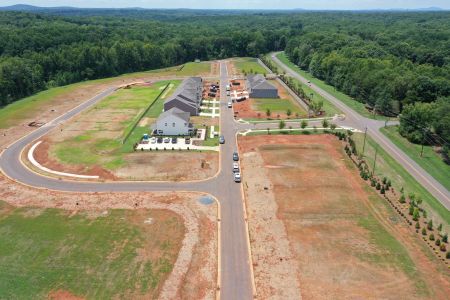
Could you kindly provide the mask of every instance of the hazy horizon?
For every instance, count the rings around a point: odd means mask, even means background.
[[[327,0],[306,0],[302,1],[290,0],[283,1],[283,4],[275,5],[271,2],[260,0],[241,0],[222,1],[212,0],[208,1],[204,0],[137,0],[133,1],[125,0],[112,1],[102,0],[73,0],[69,1],[43,0],[17,1],[11,0],[4,0],[0,5],[3,6],[22,4],[45,7],[50,7],[67,6],[83,8],[128,8],[132,7],[151,8],[162,8],[173,9],[177,8],[200,9],[300,9],[323,10],[363,10],[386,9],[420,9],[434,7],[445,9],[450,9],[450,1],[446,0],[431,0],[427,1],[411,0],[370,0],[366,1],[348,0],[337,0],[333,1]]]

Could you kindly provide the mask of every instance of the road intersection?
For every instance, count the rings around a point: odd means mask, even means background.
[[[0,168],[4,174],[14,181],[34,187],[58,191],[77,192],[123,192],[146,191],[191,191],[208,193],[220,201],[220,226],[221,230],[220,241],[220,296],[224,299],[252,299],[256,294],[253,279],[247,220],[245,212],[245,203],[243,198],[242,185],[234,183],[232,175],[232,152],[238,151],[237,138],[238,132],[258,129],[277,128],[277,123],[248,124],[235,121],[232,109],[227,108],[227,104],[230,100],[226,93],[226,86],[229,82],[228,72],[226,62],[220,62],[220,85],[221,89],[220,106],[220,122],[221,134],[225,137],[226,143],[220,146],[220,169],[216,176],[206,180],[187,182],[118,182],[71,181],[43,176],[28,169],[21,161],[21,152],[30,144],[37,141],[49,132],[76,115],[114,92],[117,88],[110,88],[19,140],[3,151],[0,157]],[[440,201],[450,209],[450,199],[448,191],[401,151],[379,132],[379,128],[384,126],[384,122],[364,118],[318,87],[311,83],[311,87],[338,107],[346,114],[346,120],[335,120],[336,125],[352,127],[362,130],[367,126],[369,134],[382,146]],[[273,59],[290,75],[307,84],[307,79],[302,77],[282,63],[274,55]],[[320,125],[321,121],[310,121],[310,125]],[[294,124],[295,128],[300,125]]]

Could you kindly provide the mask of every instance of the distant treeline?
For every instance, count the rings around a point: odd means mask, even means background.
[[[450,98],[450,12],[390,13],[312,12],[213,11],[183,10],[60,10],[35,13],[15,12],[0,12],[0,107],[47,88],[81,81],[176,65],[197,59],[206,60],[239,56],[257,56],[271,51],[285,50],[290,59],[301,67],[382,114],[395,115],[403,111],[401,133],[413,141],[444,144],[450,140],[448,115]],[[416,115],[427,114],[420,121]],[[441,119],[437,125],[435,118]]]

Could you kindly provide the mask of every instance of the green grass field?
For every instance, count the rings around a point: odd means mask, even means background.
[[[277,59],[278,58],[290,68],[316,85],[333,96],[335,97],[358,113],[365,117],[373,119],[385,120],[387,117],[380,116],[374,115],[366,109],[364,104],[355,100],[349,96],[343,93],[338,91],[332,86],[327,84],[323,81],[314,77],[309,73],[301,69],[289,60],[285,54],[286,53],[282,52],[277,55]],[[317,93],[313,93],[315,94],[313,99],[318,99]],[[312,90],[309,88],[304,91],[308,93]],[[323,103],[330,102],[325,100]],[[306,87],[303,85],[304,89]],[[331,103],[328,104],[332,105]]]
[[[92,213],[81,211],[73,215],[66,211],[54,209],[14,208],[0,200],[0,299],[47,299],[48,292],[60,290],[67,291],[74,295],[91,299],[133,298],[138,297],[156,298],[164,281],[170,273],[176,260],[184,232],[184,227],[181,219],[173,213],[165,211],[133,210],[108,210],[107,216],[98,212],[96,217]],[[152,218],[152,224],[143,224],[147,218]]]
[[[192,63],[186,63],[184,68],[180,70],[180,66],[134,73],[126,74],[116,77],[87,81],[82,82],[60,87],[52,88],[29,97],[22,99],[4,107],[0,108],[0,129],[6,129],[12,126],[14,126],[36,114],[36,112],[42,110],[43,105],[46,104],[50,105],[58,97],[63,97],[64,95],[68,95],[79,89],[85,89],[90,86],[97,84],[111,83],[115,81],[119,83],[122,79],[131,78],[140,78],[156,76],[195,76],[211,72],[211,62]]]
[[[123,145],[122,140],[124,136],[134,125],[140,118],[142,113],[156,98],[170,81],[161,81],[150,86],[138,87],[134,87],[130,89],[122,89],[103,100],[90,110],[83,113],[88,114],[94,111],[97,115],[101,115],[101,110],[112,110],[126,116],[120,124],[123,131],[111,133],[112,138],[98,137],[103,135],[103,123],[109,121],[106,119],[97,120],[97,125],[95,130],[89,130],[72,138],[56,144],[53,153],[58,160],[64,163],[75,165],[83,165],[88,166],[99,165],[109,170],[113,170],[121,167],[124,163],[123,155],[127,153],[133,152],[133,144],[139,141],[142,137],[144,133],[150,133],[149,126],[143,127],[137,126]],[[156,114],[158,110],[162,110],[163,100],[154,107],[151,108],[149,113]],[[179,84],[180,80],[174,83]],[[114,133],[118,136],[114,138]],[[129,111],[124,113],[122,110]]]
[[[397,146],[405,153],[423,168],[438,181],[445,187],[450,191],[450,166],[445,163],[439,155],[435,152],[431,146],[424,146],[423,158],[420,156],[421,150],[421,145],[414,144],[409,142],[406,138],[402,137],[398,132],[398,126],[390,126],[383,128],[381,128],[381,132],[386,136]]]
[[[163,98],[164,94],[159,98],[155,101],[145,116],[151,118],[156,118],[160,115],[163,110],[164,106],[164,103],[167,98],[171,96],[176,89],[181,83],[183,81],[179,80],[173,80],[171,81],[170,82],[170,86],[171,84],[170,90],[167,91],[165,97],[164,96]]]
[[[369,137],[367,138],[364,154],[364,156],[370,167],[372,169],[374,160],[376,147],[378,147],[377,164],[376,162],[375,174],[383,179],[384,175],[392,181],[392,186],[399,192],[402,187],[404,188],[405,194],[414,193],[422,198],[425,206],[430,217],[441,220],[447,227],[450,225],[450,214],[446,208],[437,200],[421,185],[395,160],[383,149],[377,146],[376,142]],[[364,135],[363,133],[352,134],[357,146],[358,153],[362,154]]]
[[[252,100],[255,106],[255,110],[265,113],[269,108],[272,114],[281,113],[286,114],[287,110],[290,109],[293,117],[297,112],[301,116],[306,116],[306,112],[299,107],[293,103],[288,99],[278,99],[257,98]]]
[[[254,73],[259,74],[263,74],[267,73],[267,70],[259,64],[256,58],[240,58],[235,60],[234,64],[240,73],[247,74]]]

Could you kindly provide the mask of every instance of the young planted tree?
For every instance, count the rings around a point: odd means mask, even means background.
[[[266,110],[266,115],[269,119],[271,115],[271,111],[268,107]]]
[[[399,202],[403,204],[404,203],[406,203],[406,200],[404,194],[402,194],[399,199]]]
[[[279,129],[282,130],[284,129],[286,125],[285,122],[286,121],[280,120],[279,125]]]
[[[336,124],[332,123],[330,125],[330,129],[334,131],[336,128],[337,127]]]
[[[431,219],[427,224],[428,231],[429,230],[433,230],[433,222]]]
[[[426,228],[422,228],[422,235],[425,236],[426,236],[427,232]]]
[[[442,243],[440,245],[440,251],[445,252],[446,250],[446,245]]]
[[[413,216],[413,220],[416,221],[418,221],[420,217],[420,214],[418,209],[416,208],[414,208]]]
[[[325,118],[322,122],[323,129],[324,128],[328,128],[329,124],[328,120],[326,119]]]
[[[304,129],[308,126],[308,122],[305,120],[304,119],[301,123],[301,128]]]
[[[292,114],[292,113],[291,109],[287,109],[286,114],[289,118]]]
[[[434,235],[432,232],[429,237],[430,242],[431,241],[434,241],[435,239]]]

